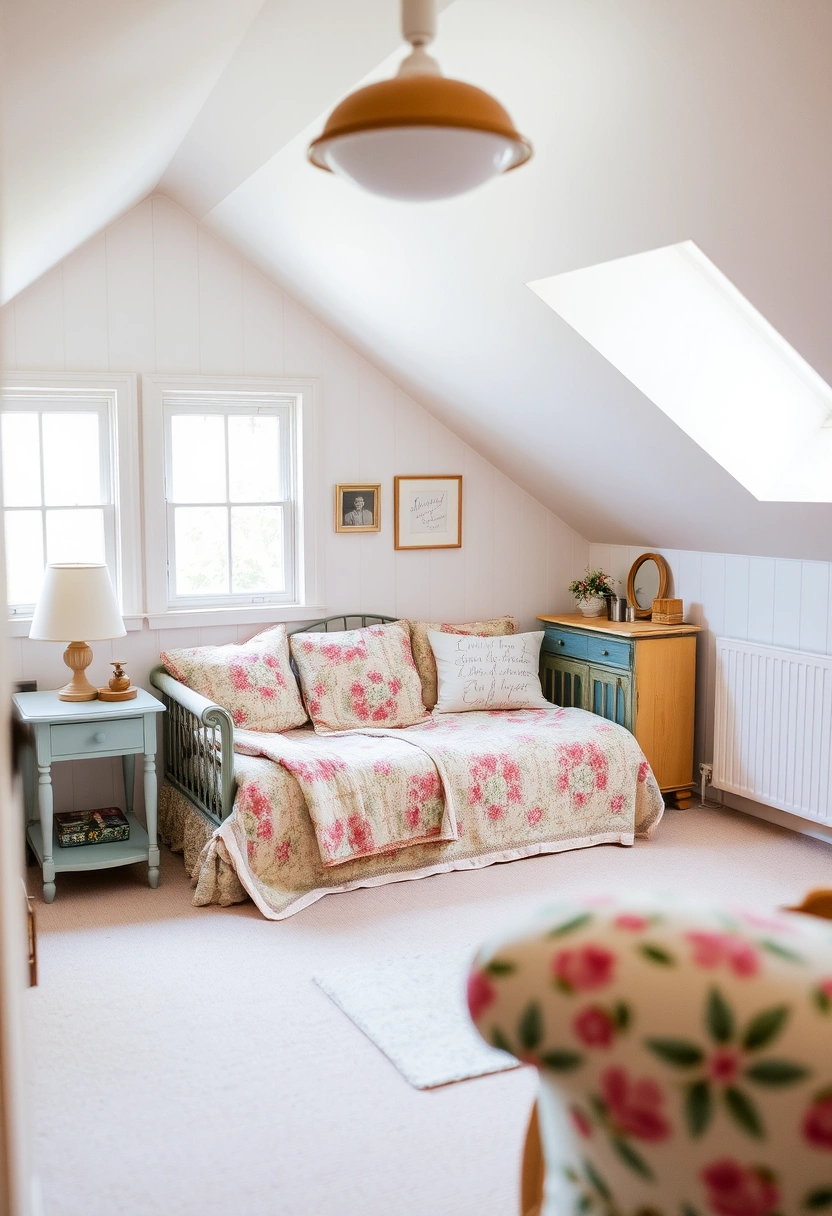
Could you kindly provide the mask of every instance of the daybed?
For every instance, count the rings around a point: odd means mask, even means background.
[[[282,919],[329,893],[603,843],[632,844],[636,836],[650,835],[664,808],[656,782],[632,734],[583,710],[558,708],[441,714],[400,730],[370,730],[322,736],[305,727],[272,734],[236,729],[231,714],[157,667],[150,678],[166,704],[164,728],[165,781],[160,794],[159,827],[163,841],[182,853],[195,886],[194,904],[231,904],[250,896],[267,919]],[[329,780],[347,755],[360,760],[375,782],[375,797],[384,802],[385,788],[412,791],[415,824],[426,807],[431,824],[426,836],[412,835],[404,847],[362,856],[360,840],[344,853],[338,839],[324,833],[310,814],[310,782]],[[365,615],[331,618],[303,628],[303,632],[338,632],[389,622],[392,618]]]

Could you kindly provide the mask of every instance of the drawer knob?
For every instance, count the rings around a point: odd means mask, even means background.
[[[106,733],[99,731],[94,736],[94,741],[99,744],[103,744],[106,740]]]
[[[607,649],[602,649],[601,652],[602,655],[608,655],[609,653]]]
[[[558,645],[560,646],[564,646],[565,644],[564,640],[562,639],[558,639]]]

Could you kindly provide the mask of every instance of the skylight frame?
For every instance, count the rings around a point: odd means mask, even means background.
[[[754,306],[694,242],[690,240],[539,280],[526,284],[751,493],[761,501],[832,501],[832,388]]]

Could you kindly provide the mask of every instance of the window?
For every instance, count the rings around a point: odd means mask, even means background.
[[[124,424],[135,411],[135,379],[126,377],[114,382],[102,377],[49,377],[49,384],[42,375],[16,374],[14,382],[5,386],[1,430],[8,605],[10,617],[29,617],[37,600],[46,562],[105,561],[127,612],[136,610],[136,579],[133,564],[120,561],[125,547],[123,504],[130,477],[129,467],[119,476],[119,445],[130,463]]]
[[[209,377],[147,377],[143,377],[143,405],[149,614],[247,608],[268,611],[268,606],[307,604],[311,585],[309,551],[314,522],[302,504],[311,469],[308,457],[304,468],[304,431],[308,434],[313,414],[313,385],[309,382],[233,380]]]
[[[533,282],[527,285],[760,501],[832,501],[832,389],[751,304],[691,240]]]
[[[169,600],[171,604],[247,599],[254,601],[294,598],[294,490],[291,405],[241,405],[227,402],[214,404],[210,409],[202,402],[166,405],[166,487]]]

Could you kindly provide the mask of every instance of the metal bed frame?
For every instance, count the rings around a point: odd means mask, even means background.
[[[230,713],[172,677],[160,664],[151,671],[150,682],[159,691],[166,710],[162,724],[165,779],[189,800],[196,810],[213,825],[218,826],[231,814],[236,791],[234,767],[234,724]],[[375,614],[352,614],[326,618],[288,631],[289,635],[300,632],[339,632],[393,621],[398,618]]]

